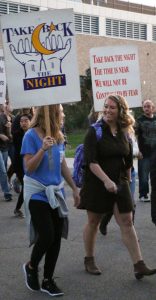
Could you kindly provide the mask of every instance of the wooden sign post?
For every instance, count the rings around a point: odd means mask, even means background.
[[[44,108],[45,123],[46,129],[46,136],[51,136],[50,120],[49,111],[49,106],[47,105],[45,105]],[[53,167],[53,161],[51,148],[49,148],[48,151],[49,169],[51,170]]]
[[[46,136],[51,136],[50,122],[49,111],[49,107],[50,106],[46,105],[44,107],[45,120],[46,130]]]

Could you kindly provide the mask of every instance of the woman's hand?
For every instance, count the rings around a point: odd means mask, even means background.
[[[116,186],[115,181],[114,183],[111,179],[107,178],[104,182],[104,185],[107,191],[113,193],[117,193],[117,184]]]
[[[143,154],[139,151],[138,155],[138,159],[143,159]]]
[[[94,174],[103,182],[105,187],[108,192],[117,193],[117,186],[106,174],[101,168],[99,164],[95,163],[90,163],[90,169],[93,173]]]
[[[80,203],[80,198],[79,189],[76,187],[73,191],[74,205],[76,207],[78,207]]]
[[[42,148],[45,152],[47,150],[52,146],[54,146],[52,145],[56,143],[56,141],[53,137],[47,136],[45,137],[44,137],[43,141]]]

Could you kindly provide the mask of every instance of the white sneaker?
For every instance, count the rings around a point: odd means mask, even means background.
[[[148,196],[142,196],[144,197],[140,197],[139,200],[142,202],[150,202],[150,198],[149,200]]]

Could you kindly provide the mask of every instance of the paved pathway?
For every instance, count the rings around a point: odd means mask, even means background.
[[[86,220],[86,212],[74,209],[72,201],[71,192],[66,186],[67,201],[70,211],[69,216],[70,224],[70,228],[68,241],[63,240],[61,251],[56,270],[57,281],[64,291],[66,295],[61,299],[70,300],[150,300],[156,300],[156,276],[149,278],[145,278],[141,281],[135,280],[133,273],[133,267],[128,254],[122,243],[118,227],[113,219],[109,225],[107,237],[102,236],[99,232],[96,247],[96,252],[97,262],[102,271],[102,276],[93,276],[85,273],[83,263],[84,251],[82,233],[84,224]],[[0,191],[0,300],[37,300],[50,299],[50,296],[37,292],[32,292],[27,289],[24,282],[24,278],[22,268],[22,264],[28,260],[30,252],[28,245],[27,228],[26,230],[25,220],[14,217],[13,212],[18,195],[14,193],[14,198],[12,202],[8,203],[4,201],[2,193]],[[152,224],[150,216],[150,203],[143,203],[137,202],[136,218],[135,223],[144,257],[150,266],[156,266],[156,227]],[[42,278],[43,266],[41,262],[40,280]]]

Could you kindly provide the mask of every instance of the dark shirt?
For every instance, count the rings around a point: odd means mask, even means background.
[[[0,134],[5,134],[3,135],[8,136],[8,129],[5,125],[7,124],[7,116],[3,113],[1,113],[0,116]],[[3,141],[1,138],[0,141],[0,151],[7,151],[9,147],[9,141]]]
[[[23,137],[25,133],[22,129],[20,129],[16,131],[13,135],[14,152],[14,167],[16,174],[20,173],[21,175],[22,173],[24,177],[23,165],[23,161],[22,157],[20,153],[22,144]]]
[[[111,133],[109,127],[104,121],[102,127],[103,134],[101,139],[97,142],[95,130],[91,127],[88,132],[85,139],[84,148],[86,165],[88,165],[92,162],[94,163],[98,163],[107,175],[113,180],[117,183],[123,175],[123,178],[127,176],[126,170],[132,167],[132,147],[130,143],[126,138],[126,137],[122,132],[118,132],[117,136],[115,138]],[[90,170],[89,166],[87,169],[91,177],[96,177]]]
[[[156,147],[156,116],[153,116],[153,118],[149,118],[144,115],[142,115],[137,119],[136,128],[136,134],[138,138],[138,144],[140,152],[143,154],[143,157],[150,157],[154,148]]]

